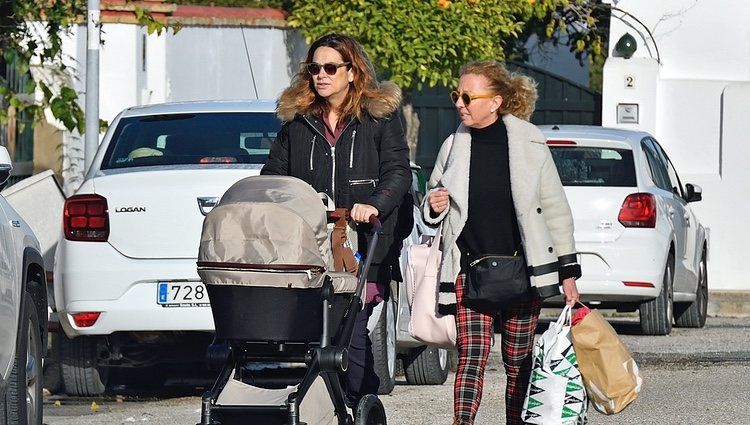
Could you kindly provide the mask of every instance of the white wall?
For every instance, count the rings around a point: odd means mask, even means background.
[[[176,35],[169,31],[160,35],[148,35],[145,29],[133,24],[105,23],[102,27],[102,38],[104,42],[100,47],[99,82],[99,111],[101,119],[111,122],[121,110],[131,106],[174,101],[222,99],[256,99],[248,62],[249,53],[259,97],[275,99],[290,82],[306,52],[306,45],[296,31],[276,28],[250,27],[184,26]],[[85,103],[86,59],[86,25],[80,25],[72,28],[69,36],[65,38],[63,45],[82,107]],[[73,193],[81,181],[83,146],[79,135],[73,134],[64,138],[63,159],[64,163],[63,186],[66,194]],[[243,32],[248,47],[246,53]]]
[[[629,13],[644,24],[619,11],[613,11],[610,32],[610,49],[626,31],[636,38],[639,47],[631,59],[613,57],[612,49],[604,69],[602,125],[629,128],[639,128],[651,132],[667,150],[683,181],[697,183],[704,188],[704,200],[693,205],[701,221],[710,230],[709,277],[711,290],[750,290],[750,283],[744,278],[743,267],[744,248],[750,235],[741,212],[750,207],[750,199],[739,193],[737,189],[750,186],[750,168],[745,164],[750,155],[744,125],[750,106],[750,27],[745,20],[750,14],[750,2],[729,0],[610,0],[612,5]],[[618,103],[639,103],[639,124],[618,124],[615,112]],[[626,77],[634,77],[635,87],[625,87]]]
[[[177,34],[147,35],[145,29],[132,24],[104,24],[102,30],[104,43],[100,48],[100,117],[110,122],[123,108],[138,105],[174,101],[220,99],[254,99],[255,95],[248,60],[249,53],[259,98],[276,98],[289,83],[306,50],[300,37],[290,30],[274,28],[234,27],[184,26]],[[77,26],[65,44],[66,53],[77,60],[72,63],[77,79],[78,94],[85,96],[86,26]],[[243,32],[248,46],[246,54]]]
[[[175,36],[167,36],[166,41],[166,70],[165,74],[166,98],[170,100],[221,99],[256,99],[256,88],[258,98],[277,98],[283,89],[288,86],[291,77],[290,60],[285,44],[285,30],[266,28],[251,29],[234,27],[211,32],[204,27],[185,27]],[[254,74],[255,88],[252,78]]]

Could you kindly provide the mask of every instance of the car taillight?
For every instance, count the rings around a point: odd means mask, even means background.
[[[67,240],[78,241],[107,242],[109,234],[109,227],[108,208],[106,198],[94,194],[92,195],[78,195],[70,197],[65,201],[64,210],[64,235]]]
[[[618,220],[624,227],[629,227],[654,228],[656,223],[656,203],[654,195],[647,193],[635,193],[627,196],[622,205],[618,216]]]
[[[100,316],[101,312],[85,312],[83,313],[76,313],[72,315],[75,324],[79,327],[90,327],[94,325]]]

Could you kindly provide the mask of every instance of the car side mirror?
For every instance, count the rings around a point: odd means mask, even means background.
[[[686,202],[694,202],[702,200],[702,189],[700,186],[690,183],[685,184],[686,190]]]
[[[12,169],[12,165],[9,153],[6,147],[0,145],[0,190],[5,188],[10,177]]]

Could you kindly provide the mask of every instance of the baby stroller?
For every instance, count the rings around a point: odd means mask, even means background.
[[[326,209],[319,194],[301,179],[285,176],[254,176],[241,180],[230,187],[204,221],[198,257],[198,273],[207,287],[216,331],[215,339],[207,351],[208,363],[224,364],[212,389],[203,394],[200,425],[260,424],[265,425],[386,424],[385,410],[375,395],[365,396],[350,414],[339,377],[347,369],[347,354],[357,309],[361,309],[366,277],[371,263],[367,260],[360,268],[359,278],[348,272],[332,272]],[[375,248],[381,226],[376,216],[369,218],[373,229],[369,252]]]

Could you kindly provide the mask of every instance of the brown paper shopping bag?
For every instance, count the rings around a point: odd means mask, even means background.
[[[636,399],[641,388],[642,380],[637,365],[621,341],[616,332],[597,310],[591,310],[577,323],[571,329],[573,345],[578,359],[580,371],[590,400],[598,411],[608,415],[617,413],[621,411]]]

